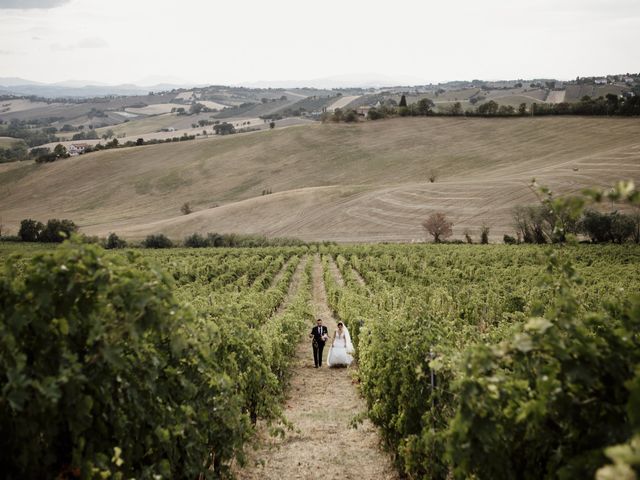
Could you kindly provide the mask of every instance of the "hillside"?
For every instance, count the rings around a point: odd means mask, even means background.
[[[467,227],[476,238],[482,224],[490,226],[492,240],[499,241],[504,233],[512,233],[511,210],[514,205],[533,203],[536,199],[527,187],[532,177],[560,192],[574,192],[585,186],[605,186],[619,179],[633,179],[640,184],[640,121],[617,118],[544,117],[509,119],[462,118],[408,118],[348,125],[320,124],[189,142],[99,152],[43,165],[23,163],[0,166],[0,215],[5,228],[15,233],[22,218],[69,218],[81,225],[83,233],[105,235],[112,231],[130,238],[140,238],[150,233],[163,232],[177,239],[195,231],[258,233],[274,236],[295,236],[307,240],[364,241],[409,241],[425,238],[420,223],[431,211],[444,211],[454,222],[454,233],[459,239]],[[185,217],[179,212],[183,202],[190,202],[195,212]],[[437,175],[435,183],[428,182],[431,174]],[[261,195],[266,188],[274,193]]]

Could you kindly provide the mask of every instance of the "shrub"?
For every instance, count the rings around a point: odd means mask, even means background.
[[[127,246],[127,242],[123,239],[121,239],[114,233],[110,233],[105,243],[105,248],[108,249],[115,249],[124,248]]]
[[[189,202],[185,202],[181,207],[180,210],[182,214],[187,215],[193,212]]]
[[[163,234],[153,234],[146,237],[142,243],[143,247],[148,248],[173,248],[173,242],[167,237]]]
[[[516,238],[513,237],[509,235],[505,234],[503,238],[504,243],[509,245],[516,244],[517,242]]]
[[[19,229],[18,235],[22,241],[29,242],[35,242],[39,240],[40,234],[44,228],[44,226],[41,222],[30,219],[25,219],[21,221],[20,231]]]
[[[384,118],[384,114],[374,107],[373,107],[368,110],[367,114],[367,118],[370,120],[377,120],[383,118]]]
[[[183,241],[185,247],[196,248],[202,248],[210,246],[207,240],[208,239],[197,233],[193,233],[193,234],[185,238],[184,243]]]
[[[599,212],[595,210],[586,210],[580,222],[580,230],[590,238],[592,242],[599,243],[610,242],[623,243],[633,235],[636,226],[634,221],[630,216],[616,212],[608,214]]]
[[[559,478],[593,478],[594,471],[605,462],[602,450],[605,446],[625,441],[631,434],[629,422],[625,411],[630,392],[624,386],[633,376],[635,367],[640,363],[640,351],[636,332],[640,331],[640,298],[609,305],[606,313],[585,312],[585,308],[572,293],[582,282],[571,265],[554,253],[550,258],[549,271],[560,272],[561,278],[549,276],[546,281],[556,292],[551,304],[541,302],[533,307],[533,316],[519,332],[498,347],[480,345],[470,348],[461,364],[463,373],[456,386],[461,400],[449,430],[448,450],[456,478]]]
[[[199,478],[222,461],[228,461],[250,430],[228,375],[218,363],[226,360],[212,354],[218,347],[220,330],[203,326],[188,309],[179,305],[173,294],[173,279],[153,266],[134,257],[104,256],[99,246],[66,244],[52,252],[38,255],[21,266],[19,273],[8,260],[0,286],[0,432],[1,465],[3,478]]]
[[[50,219],[40,234],[38,240],[47,243],[60,243],[66,239],[70,238],[72,234],[77,232],[78,228],[73,221],[65,219],[60,220],[56,219]]]
[[[480,243],[483,244],[488,244],[489,242],[488,236],[489,236],[490,229],[488,226],[484,225],[481,228],[481,234]]]

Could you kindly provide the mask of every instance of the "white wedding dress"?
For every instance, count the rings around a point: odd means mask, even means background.
[[[327,363],[329,367],[340,366],[349,366],[353,360],[351,353],[353,353],[353,345],[352,345],[349,333],[346,327],[343,327],[343,333],[336,331],[335,337],[327,357]]]

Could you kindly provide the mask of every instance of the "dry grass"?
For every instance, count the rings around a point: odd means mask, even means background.
[[[88,233],[104,235],[112,231],[134,239],[155,232],[163,232],[177,239],[195,231],[235,232],[298,237],[309,240],[362,241],[411,241],[425,238],[419,222],[432,211],[443,211],[454,221],[454,236],[461,238],[464,228],[476,231],[484,223],[491,227],[492,240],[500,239],[504,233],[511,233],[511,207],[536,201],[528,186],[532,177],[560,192],[575,192],[586,186],[606,186],[619,179],[640,179],[640,122],[618,118],[553,117],[506,119],[462,118],[408,118],[348,125],[314,125],[197,141],[101,152],[40,166],[21,176],[19,166],[9,172],[0,172],[0,213],[6,226],[15,231],[22,218],[72,218]],[[180,214],[180,206],[188,200],[197,212],[186,216]],[[436,183],[429,183],[430,172],[437,172]],[[263,189],[270,189],[274,194],[262,196]]]
[[[317,369],[313,368],[312,348],[309,340],[305,337],[298,346],[284,412],[288,420],[293,423],[294,431],[288,433],[284,438],[267,442],[262,449],[250,455],[250,467],[237,472],[238,478],[246,480],[341,479],[368,479],[395,480],[399,478],[392,465],[389,456],[380,449],[378,433],[370,422],[366,421],[356,429],[349,427],[354,416],[365,411],[366,407],[351,379],[351,369],[331,369],[326,366],[326,357],[329,347],[325,346],[323,368]],[[337,327],[326,300],[326,295],[319,258],[315,256],[313,272],[313,292],[312,305],[315,316],[323,319],[331,336]]]
[[[14,138],[12,137],[4,137],[0,136],[0,148],[9,148],[19,144],[24,144],[23,140]]]

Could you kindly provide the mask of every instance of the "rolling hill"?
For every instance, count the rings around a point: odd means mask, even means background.
[[[586,186],[606,186],[621,178],[640,182],[640,122],[631,118],[542,117],[507,119],[435,117],[398,119],[354,124],[319,124],[195,141],[105,151],[40,165],[25,163],[0,165],[0,215],[5,228],[15,233],[21,219],[71,218],[88,234],[105,235],[112,231],[129,238],[141,238],[150,233],[162,232],[178,240],[193,232],[231,232],[300,237],[305,240],[364,241],[408,241],[424,239],[420,222],[433,211],[444,211],[454,222],[454,237],[461,238],[466,228],[476,237],[483,223],[491,227],[491,238],[497,242],[506,233],[512,233],[511,210],[515,205],[533,203],[537,200],[527,186],[533,177],[559,192],[575,192]],[[195,213],[182,215],[179,207],[189,201]]]

